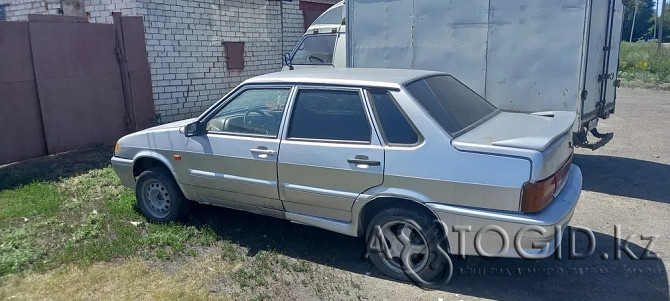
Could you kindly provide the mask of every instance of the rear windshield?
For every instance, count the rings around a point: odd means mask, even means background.
[[[445,75],[439,75],[412,82],[406,85],[408,91],[429,113],[444,130],[454,137],[460,135],[489,117],[499,110],[469,88],[451,76]]]

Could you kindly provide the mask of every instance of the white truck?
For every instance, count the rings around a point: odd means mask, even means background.
[[[534,112],[560,110],[575,110],[580,117],[573,127],[575,145],[595,149],[612,140],[613,134],[602,134],[597,131],[598,120],[607,118],[615,111],[616,89],[619,85],[617,77],[623,13],[622,0],[565,0],[557,1],[535,0],[403,0],[385,1],[347,0],[334,5],[315,21],[291,53],[285,54],[285,70],[310,67],[349,67],[398,68],[436,70],[450,73],[502,110],[520,112]],[[588,131],[600,140],[591,144],[587,139]]]

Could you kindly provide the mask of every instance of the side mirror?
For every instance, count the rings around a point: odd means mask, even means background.
[[[289,67],[289,70],[294,70],[294,69],[291,63],[291,56],[289,52],[285,52],[287,53],[284,53],[284,64]]]
[[[185,126],[184,129],[184,135],[187,137],[198,136],[200,133],[200,127],[201,129],[200,123],[196,121]]]

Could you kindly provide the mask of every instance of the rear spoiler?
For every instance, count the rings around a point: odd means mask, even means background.
[[[571,131],[572,128],[576,119],[576,113],[564,111],[551,111],[547,112],[541,112],[531,113],[533,115],[551,118],[551,121],[545,126],[537,130],[538,135],[497,141],[493,141],[491,144],[495,146],[508,147],[538,151],[545,151],[554,141],[562,136],[568,131]]]

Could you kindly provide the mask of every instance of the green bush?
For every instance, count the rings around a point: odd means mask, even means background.
[[[659,51],[656,43],[645,43],[641,42],[637,43],[621,42],[619,69],[619,77],[625,80],[640,80],[644,82],[648,82],[665,83],[670,82],[670,48],[664,47]]]

